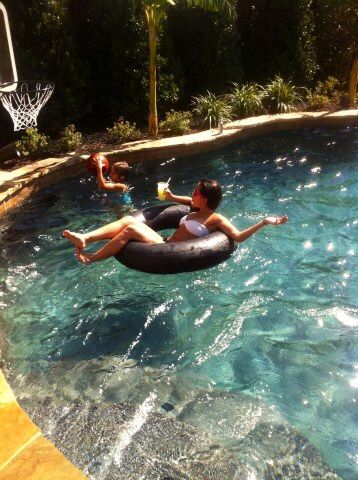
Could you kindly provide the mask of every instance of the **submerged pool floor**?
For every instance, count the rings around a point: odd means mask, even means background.
[[[77,399],[98,405],[130,402],[170,415],[214,436],[224,447],[239,441],[239,434],[223,428],[209,430],[203,413],[182,415],[184,393],[175,397],[172,387],[185,380],[187,391],[214,392],[225,406],[225,395],[245,394],[267,406],[260,415],[261,421],[271,422],[270,412],[287,421],[315,446],[329,465],[343,478],[353,480],[358,474],[357,390],[358,386],[357,332],[358,328],[357,235],[358,217],[358,128],[339,130],[311,130],[278,134],[242,142],[222,151],[185,158],[134,166],[130,182],[134,188],[127,198],[98,192],[93,177],[75,178],[41,193],[8,219],[1,236],[1,326],[10,342],[7,356],[17,379],[13,386],[19,398],[54,392],[57,402]],[[288,214],[290,220],[285,226],[265,229],[244,243],[227,262],[210,270],[178,275],[156,276],[127,269],[113,259],[86,267],[77,263],[72,248],[62,236],[63,229],[83,230],[92,229],[136,209],[155,203],[155,182],[171,177],[172,192],[189,195],[200,178],[215,178],[224,186],[224,197],[220,211],[242,229],[270,214]],[[257,450],[253,441],[251,451],[266,463],[268,451]],[[192,409],[205,404],[205,398],[195,394]],[[233,421],[234,416],[224,414],[216,423]],[[254,408],[248,415],[250,426],[257,413]],[[140,372],[134,389],[131,372]],[[146,416],[141,424],[137,432],[146,426]],[[171,384],[171,394],[162,386]],[[145,381],[146,375],[156,381]]]

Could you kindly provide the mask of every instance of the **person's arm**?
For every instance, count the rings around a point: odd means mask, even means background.
[[[107,191],[119,191],[123,193],[128,190],[128,186],[124,184],[120,183],[116,183],[109,181],[106,180],[103,175],[102,166],[102,162],[99,160],[97,163],[97,182],[99,189]]]
[[[165,191],[165,199],[170,201],[174,201],[174,202],[190,206],[192,201],[191,197],[185,196],[180,196],[172,194],[172,192],[167,188]]]
[[[228,219],[221,215],[217,215],[215,225],[218,229],[224,232],[230,238],[237,242],[242,242],[246,240],[259,230],[265,226],[270,225],[280,225],[286,223],[288,219],[287,215],[279,217],[266,217],[262,220],[256,224],[240,232]]]

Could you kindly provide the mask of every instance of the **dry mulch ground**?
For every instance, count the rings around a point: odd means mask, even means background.
[[[118,141],[118,142],[109,141],[108,136],[104,133],[99,132],[83,136],[83,140],[80,146],[76,149],[75,154],[81,155],[86,154],[90,155],[91,153],[115,149],[119,149],[123,143]],[[38,155],[32,155],[28,157],[16,157],[1,161],[0,162],[0,170],[11,171],[39,160],[51,157],[61,157],[66,156],[69,152],[59,151],[58,147],[54,141],[46,151]],[[150,139],[147,135],[143,134],[143,136],[138,142],[142,142]],[[197,129],[192,129],[190,133],[196,133],[201,130]],[[158,135],[157,139],[164,138],[164,135]]]
[[[51,157],[64,157],[69,152],[61,152],[53,143],[44,153],[37,155],[31,155],[28,157],[14,157],[0,162],[0,170],[11,171],[34,162]],[[96,133],[85,136],[80,146],[76,149],[75,153],[79,155],[86,154],[90,154],[95,152],[108,150],[110,145],[111,149],[120,147],[121,143],[109,143],[108,139],[105,134],[100,133]],[[143,137],[143,141],[147,138]]]

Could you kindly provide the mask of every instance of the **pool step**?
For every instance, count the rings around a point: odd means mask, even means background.
[[[137,430],[140,405],[130,402],[118,404],[112,403],[60,403],[54,398],[24,400],[24,407],[52,442],[84,473],[99,480],[136,480],[140,478],[176,480],[220,480],[226,479],[246,480],[252,478],[263,480],[283,478],[289,480],[318,478],[322,480],[340,480],[338,476],[324,463],[318,451],[296,430],[286,423],[280,423],[260,421],[243,436],[237,429],[233,432],[231,441],[224,446],[217,441],[217,433],[209,434],[207,430],[177,419],[169,412],[149,411]],[[213,415],[213,409],[219,407],[219,395],[216,404],[205,410],[209,426]],[[192,415],[200,425],[201,419],[197,417],[198,402],[204,397],[200,396],[191,406],[195,405]],[[223,396],[220,412],[225,412],[227,397]],[[225,429],[229,430],[233,426],[227,424]],[[185,415],[189,418],[189,405]],[[234,442],[236,433],[239,438]],[[205,392],[209,397],[212,392]]]

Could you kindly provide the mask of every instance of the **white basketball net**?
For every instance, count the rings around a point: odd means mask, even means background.
[[[0,86],[0,98],[4,107],[9,113],[13,121],[14,127],[14,131],[18,131],[24,129],[37,126],[37,118],[41,109],[48,100],[52,94],[54,89],[54,85],[50,83],[45,84],[37,83],[21,83],[19,84],[15,84],[15,89],[11,91],[7,88],[3,90]]]

